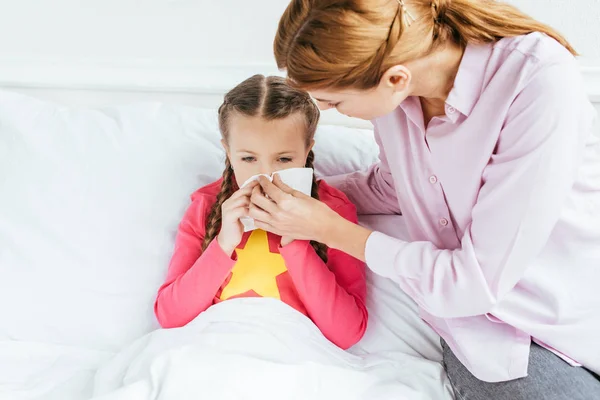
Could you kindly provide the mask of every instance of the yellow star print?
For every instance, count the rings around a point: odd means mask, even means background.
[[[237,261],[232,271],[231,279],[221,292],[220,299],[225,300],[234,296],[242,294],[252,290],[262,297],[269,297],[280,299],[280,295],[276,280],[277,276],[288,270],[281,254],[270,252],[267,234],[264,230],[256,230],[252,231],[244,248],[236,250],[237,257]]]

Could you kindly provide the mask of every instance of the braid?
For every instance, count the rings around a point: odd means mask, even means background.
[[[225,165],[225,169],[223,173],[223,179],[220,192],[217,196],[215,204],[212,207],[208,217],[205,230],[206,232],[202,246],[202,251],[205,251],[206,249],[215,238],[220,231],[221,225],[222,212],[221,208],[223,203],[234,193],[233,176],[233,171],[229,159],[226,157]]]
[[[327,264],[328,258],[328,247],[321,243],[314,241],[310,241],[311,245],[319,257]],[[311,196],[319,201],[319,196],[318,192],[319,188],[319,183],[313,174],[313,179],[311,192]],[[308,154],[305,167],[314,169],[314,152],[311,150]]]
[[[444,18],[447,12],[451,5],[451,0],[432,0],[431,4],[434,21],[441,22]]]

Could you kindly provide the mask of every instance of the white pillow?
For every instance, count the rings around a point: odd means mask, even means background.
[[[165,276],[178,223],[189,202],[189,195],[197,188],[213,181],[222,173],[223,158],[215,111],[148,103],[92,109],[82,109],[59,106],[9,92],[0,92],[0,339],[25,340],[114,350],[158,326],[153,315],[154,296]],[[317,173],[332,175],[365,168],[377,159],[377,148],[369,131],[337,127],[321,127],[317,140]]]
[[[318,128],[315,137],[315,144],[314,148],[315,156],[315,171],[318,176],[324,177],[353,172],[359,170],[363,170],[367,168],[378,160],[379,151],[372,130],[323,125]]]

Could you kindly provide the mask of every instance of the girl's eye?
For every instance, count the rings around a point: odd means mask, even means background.
[[[287,163],[292,162],[292,158],[288,157],[281,157],[280,159],[279,157],[279,162],[283,163]]]
[[[337,105],[338,107],[340,103],[339,102],[337,103],[328,103],[328,106],[332,108],[337,108]]]
[[[255,157],[251,156],[245,156],[247,157],[242,157],[242,161],[245,162],[253,162],[257,159]]]

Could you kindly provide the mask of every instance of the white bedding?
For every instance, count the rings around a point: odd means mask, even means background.
[[[452,399],[451,390],[441,364],[441,355],[438,337],[418,317],[414,303],[398,290],[396,285],[390,280],[368,273],[368,306],[370,315],[369,326],[363,340],[349,352],[368,359],[364,362],[374,362],[384,359],[390,359],[387,374],[393,369],[395,381],[391,389],[406,393],[414,389],[420,396],[406,397],[412,399]],[[100,377],[96,377],[99,392],[115,386],[115,380],[122,376],[114,367],[128,365],[114,353],[48,344],[13,341],[3,341],[0,345],[0,400],[80,400],[93,398],[95,371],[100,368]],[[127,391],[113,393],[106,399],[146,399],[149,381],[142,380],[136,385],[128,387]],[[309,374],[314,370],[300,367],[289,367],[286,371],[298,378],[315,379],[314,375]],[[245,365],[255,363],[254,368],[262,367],[265,372],[278,363],[263,365],[261,359],[243,358]],[[234,353],[222,362],[239,363]],[[331,375],[344,377],[343,371],[334,369]],[[172,339],[167,336],[158,336],[158,340]],[[327,369],[323,366],[320,370],[326,376]],[[210,352],[211,357],[215,357],[215,352]],[[281,375],[278,380],[286,381]],[[160,366],[164,359],[156,363]],[[148,339],[143,339],[138,346]],[[198,373],[202,370],[196,366]]]
[[[369,325],[364,338],[349,352],[358,356],[366,356],[375,359],[387,358],[391,360],[389,367],[398,372],[395,377],[399,384],[396,390],[416,390],[423,399],[452,399],[451,390],[441,364],[441,355],[438,338],[418,316],[414,303],[403,293],[397,290],[397,284],[369,272],[368,277],[368,289],[369,293],[367,305],[370,313]],[[13,341],[3,341],[0,345],[0,400],[80,400],[92,398],[96,371],[99,367],[103,374],[115,371],[111,368],[120,361],[115,361],[116,353],[41,343]],[[371,226],[378,226],[383,230],[387,226],[401,224],[400,217],[367,217],[362,218]],[[108,399],[135,399],[131,393],[145,393],[147,382],[142,380],[139,386],[129,387],[126,398],[122,392],[112,393]],[[309,371],[290,367],[289,371],[304,377]],[[106,389],[106,381],[98,379]],[[374,218],[379,219],[379,224],[372,223]]]
[[[146,398],[147,391],[152,381],[140,379],[136,385],[129,386],[121,392],[109,392],[121,384],[125,375],[124,367],[130,364],[122,360],[134,357],[137,350],[149,341],[148,337],[138,341],[122,354],[88,349],[29,342],[9,341],[0,342],[0,400],[80,400],[93,398],[95,377],[97,384],[96,391],[104,394],[111,400]],[[391,281],[368,272],[368,292],[369,326],[363,339],[349,351],[354,355],[366,359],[368,363],[389,358],[388,368],[395,371],[393,385],[384,390],[415,391],[424,399],[452,399],[450,386],[441,364],[441,351],[438,337],[418,316],[416,305]],[[402,218],[398,216],[361,216],[361,223],[372,228],[402,237],[404,231]],[[315,381],[310,369],[292,366],[282,371]],[[259,359],[240,357],[245,365],[255,363],[265,371],[280,364],[265,364]],[[344,376],[344,369],[328,369],[324,367],[320,370],[325,377],[329,372],[334,376]],[[160,333],[155,335],[155,344],[176,339],[177,334],[172,337]],[[235,353],[226,360],[233,364],[240,362]],[[165,357],[154,366],[164,368]],[[283,376],[278,375],[278,380],[287,382]],[[199,372],[203,366],[195,365]],[[267,349],[262,356],[268,356]],[[178,360],[184,366],[185,360]],[[101,372],[95,376],[99,367]]]
[[[87,349],[80,347],[73,347],[44,343],[6,340],[0,342],[0,400],[81,400],[90,398],[92,394],[93,380],[98,367],[112,358],[114,353]]]
[[[249,400],[276,399],[303,399],[326,400],[333,398],[351,399],[420,399],[425,397],[402,382],[407,375],[410,382],[411,370],[405,362],[386,357],[384,353],[359,357],[343,351],[327,341],[313,323],[306,317],[279,301],[271,299],[237,299],[215,305],[183,328],[156,331],[139,340],[100,370],[95,380],[95,395],[104,400],[142,400],[193,399],[205,396],[218,400],[245,398]]]
[[[0,90],[0,261],[0,400],[42,399],[78,400],[92,397],[94,372],[130,343],[158,328],[152,312],[154,296],[165,275],[176,228],[193,190],[216,179],[222,171],[223,159],[214,111],[149,103],[91,109],[64,107]],[[418,389],[427,398],[442,399],[450,395],[440,362],[439,338],[419,319],[413,303],[390,281],[369,274],[369,327],[364,339],[352,350],[356,356],[390,357],[401,370],[401,383],[408,388]],[[317,138],[317,172],[321,175],[333,175],[367,167],[378,155],[371,132],[357,129],[321,126]],[[400,217],[364,217],[362,221],[390,233],[402,234]]]

